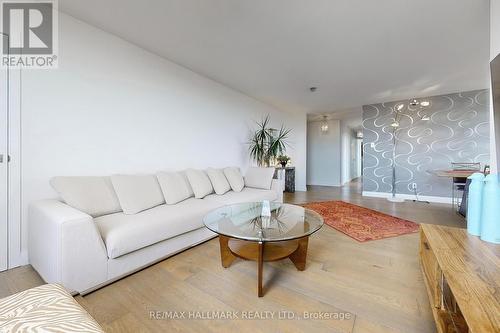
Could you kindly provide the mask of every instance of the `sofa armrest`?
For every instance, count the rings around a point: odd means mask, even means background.
[[[274,201],[282,203],[283,201],[283,193],[284,187],[283,180],[279,179],[273,179],[272,182],[271,186],[271,190],[275,191],[277,195],[277,199]]]
[[[29,226],[28,231],[29,259],[30,263],[46,282],[63,284],[68,290],[82,292],[107,280],[107,255],[103,241],[92,217],[57,200],[44,200],[30,204],[28,218]]]

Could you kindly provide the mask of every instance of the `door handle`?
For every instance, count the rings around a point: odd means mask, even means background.
[[[0,163],[4,163],[4,154],[0,154]],[[7,155],[7,162],[10,162],[11,158],[10,159],[10,155]]]

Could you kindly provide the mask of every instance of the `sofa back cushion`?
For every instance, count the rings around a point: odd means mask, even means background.
[[[120,212],[122,210],[118,199],[109,177],[85,176],[76,176],[74,177],[55,177],[50,180],[50,184],[59,195],[64,202],[70,206],[94,217]]]
[[[275,168],[273,167],[261,168],[263,167],[250,167],[247,171],[244,180],[246,187],[269,190],[271,187],[273,177],[275,172]]]
[[[207,195],[213,193],[213,188],[211,183],[205,171],[192,169],[186,169],[186,175],[193,190],[195,198],[200,199],[204,198]]]
[[[241,173],[239,168],[237,167],[229,167],[224,169],[224,173],[229,183],[232,190],[236,192],[240,192],[243,188],[245,184],[244,185],[244,180]]]
[[[170,205],[183,201],[195,195],[188,180],[184,172],[160,172],[157,174],[157,178],[164,196],[166,203]]]
[[[223,169],[219,169],[209,168],[206,171],[206,172],[211,182],[213,187],[216,194],[221,195],[225,194],[227,192],[231,189],[230,185],[224,174]]]
[[[163,204],[165,201],[158,181],[155,175],[114,175],[110,178],[119,200],[122,209],[125,214],[135,214],[147,209]]]

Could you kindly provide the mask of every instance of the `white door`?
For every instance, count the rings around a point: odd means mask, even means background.
[[[0,71],[0,271],[6,270],[8,265],[8,185],[8,93],[8,75],[7,70],[2,68]]]

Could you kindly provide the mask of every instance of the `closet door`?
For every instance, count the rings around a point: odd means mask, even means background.
[[[4,68],[0,68],[0,271],[6,270],[8,265],[8,184],[8,164],[9,160],[8,153],[8,91],[8,71]]]

